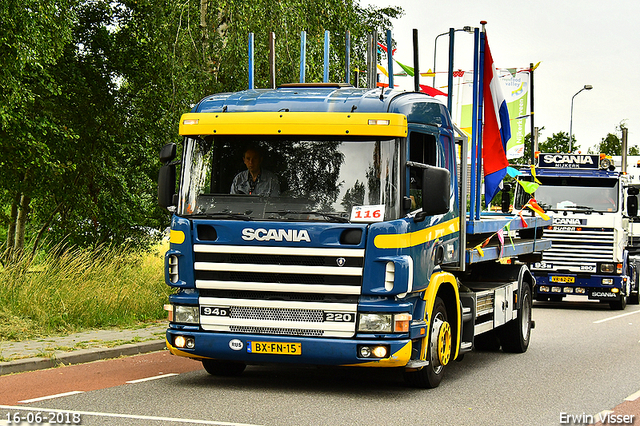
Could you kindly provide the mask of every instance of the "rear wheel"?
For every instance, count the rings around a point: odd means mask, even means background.
[[[246,364],[240,362],[226,361],[216,360],[210,359],[202,360],[203,368],[210,374],[214,376],[220,376],[227,377],[238,376],[242,374],[246,367]]]
[[[452,330],[448,320],[445,305],[441,298],[437,296],[431,317],[431,322],[430,331],[427,343],[427,357],[428,365],[419,370],[404,373],[405,380],[412,385],[423,388],[434,388],[438,386],[443,379],[445,367],[452,357]]]
[[[516,319],[509,322],[499,329],[500,340],[504,352],[513,353],[523,353],[527,351],[529,345],[532,322],[532,301],[530,285],[527,283],[523,283],[520,296],[521,307],[518,311],[518,315]]]

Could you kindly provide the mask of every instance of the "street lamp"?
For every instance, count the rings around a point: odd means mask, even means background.
[[[585,90],[590,90],[594,87],[591,85],[584,85],[584,87],[575,94],[573,96],[571,102],[571,108],[570,125],[569,146],[569,152],[572,152],[572,141],[573,143],[572,134],[572,126],[573,110],[573,106],[574,98],[580,93]]]
[[[433,80],[432,87],[435,87],[436,65],[436,59],[437,41],[440,36],[446,35],[450,34],[448,30],[447,32],[440,34],[435,37],[434,48],[434,53],[433,76]],[[457,29],[453,30],[456,32],[459,31],[464,31],[468,33],[473,34],[474,32],[474,28],[470,26],[465,26],[461,29]]]

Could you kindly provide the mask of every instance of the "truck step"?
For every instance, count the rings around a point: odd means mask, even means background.
[[[462,342],[460,346],[460,353],[468,352],[472,350],[472,342]]]
[[[471,321],[473,318],[473,316],[472,311],[470,307],[464,307],[463,305],[462,312],[462,321],[465,322]]]
[[[405,368],[416,369],[428,366],[429,365],[429,361],[425,360],[410,360],[405,367]]]

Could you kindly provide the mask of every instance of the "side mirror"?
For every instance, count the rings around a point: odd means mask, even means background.
[[[427,216],[431,216],[440,214],[444,214],[450,211],[450,173],[447,169],[430,166],[426,166],[422,171],[422,212],[418,213],[415,218],[416,222],[424,220]]]
[[[163,165],[160,169],[158,180],[158,202],[161,207],[167,208],[175,205],[174,200],[176,177],[176,165]]]
[[[629,195],[627,198],[627,212],[628,216],[633,217],[637,217],[638,215],[638,197],[635,195]]]
[[[504,213],[509,213],[509,209],[511,204],[511,195],[510,193],[511,189],[511,185],[509,184],[504,184],[503,187],[502,192],[502,196],[501,211]]]
[[[176,144],[174,143],[171,143],[164,145],[160,152],[160,159],[163,164],[165,164],[173,160],[176,156]]]

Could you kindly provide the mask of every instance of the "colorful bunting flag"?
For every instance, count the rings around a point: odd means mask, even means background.
[[[539,185],[538,183],[520,180],[516,181],[519,183],[528,194],[532,194],[538,189]]]
[[[429,86],[420,84],[420,88],[422,92],[427,94],[431,96],[448,96],[447,94],[439,90]]]
[[[533,176],[535,182],[539,184],[542,184],[537,178],[536,174],[535,165],[531,164],[530,167],[532,176]]]
[[[509,166],[507,168],[507,173],[510,177],[515,178],[515,177],[523,174],[523,173],[513,167]]]
[[[545,220],[550,220],[550,218],[542,208],[538,205],[537,201],[533,198],[531,199],[530,199],[526,206],[527,207],[528,207],[543,218]]]
[[[500,258],[504,257],[503,256],[504,248],[504,231],[505,230],[501,229],[497,231],[497,233],[498,239],[500,243]]]

